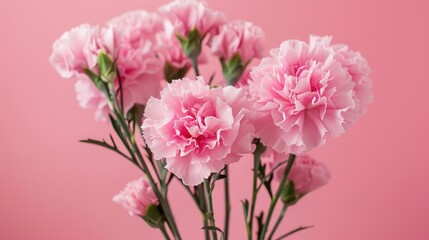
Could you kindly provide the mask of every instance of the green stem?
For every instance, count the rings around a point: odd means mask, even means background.
[[[196,75],[197,77],[200,76],[200,72],[198,66],[198,60],[197,58],[199,57],[193,57],[191,58],[190,59],[192,64]]]
[[[170,240],[170,238],[165,228],[164,224],[162,224],[159,228],[161,231],[165,239],[166,240]]]
[[[249,219],[247,224],[250,231],[248,231],[248,239],[251,240],[253,239],[253,222],[256,203],[258,190],[257,192],[257,181],[259,172],[260,158],[264,151],[264,148],[262,144],[258,142],[257,144],[256,142],[256,148],[253,154],[254,156],[254,164],[253,175],[252,194],[251,205]]]
[[[205,179],[204,182],[204,187],[207,206],[207,214],[210,224],[210,226],[216,228],[214,217],[213,205],[212,200],[212,193],[211,195],[209,180]],[[217,230],[212,230],[211,233],[212,231],[213,240],[217,240]]]
[[[282,221],[285,215],[286,211],[288,207],[288,205],[287,204],[283,204],[283,206],[280,214],[268,238],[268,240],[271,240],[272,239],[274,234]]]
[[[111,95],[111,99],[113,103],[111,106],[111,110],[115,115],[116,119],[121,127],[125,136],[128,141],[123,141],[124,145],[126,145],[129,150],[130,154],[134,156],[134,160],[136,154],[138,162],[142,167],[143,172],[145,173],[148,179],[151,186],[160,202],[161,207],[164,211],[166,219],[172,229],[171,229],[176,239],[181,240],[180,234],[175,223],[174,218],[172,214],[168,204],[166,200],[163,196],[153,178],[145,161],[144,160],[142,155],[137,145],[135,140],[134,135],[132,135],[123,115],[118,111],[120,108],[116,95],[115,90],[113,84],[109,84],[109,88]],[[128,144],[132,145],[130,151]]]
[[[290,154],[285,171],[285,172],[278,188],[276,193],[272,199],[270,205],[268,213],[264,224],[261,233],[259,240],[264,240],[264,238],[268,229],[271,218],[274,211],[274,209],[284,187],[286,181],[291,169],[296,156],[294,155],[296,154]]]
[[[207,213],[206,215],[207,209],[205,201],[205,197],[204,188],[203,184],[201,184],[197,186],[198,192],[199,208],[202,214],[203,218],[203,223],[205,235],[205,239],[208,240],[210,239],[209,231],[207,228],[207,226],[209,226],[208,222]]]
[[[226,166],[225,171],[226,178],[224,179],[225,189],[224,187],[225,193],[225,199],[224,197],[225,203],[225,214],[224,233],[224,239],[227,240],[228,240],[229,226],[230,215],[231,207],[230,203],[229,184],[229,175],[228,166]]]

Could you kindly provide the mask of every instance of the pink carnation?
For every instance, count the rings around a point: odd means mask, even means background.
[[[253,23],[242,21],[236,21],[220,26],[218,34],[213,37],[210,42],[211,49],[214,55],[225,60],[231,59],[235,54],[239,54],[242,60],[243,64],[245,64],[249,61],[254,58],[261,58],[264,54],[264,34],[261,28],[252,24]]]
[[[325,185],[330,181],[331,175],[329,170],[327,166],[321,162],[319,162],[307,155],[298,155],[295,160],[290,172],[288,176],[288,180],[292,181],[297,192],[302,195],[315,190]],[[268,149],[262,156],[262,163],[267,164],[268,169],[270,170],[274,168],[279,164],[289,158],[289,154],[284,153],[282,154]],[[283,177],[285,171],[286,165],[285,163],[274,171],[274,179],[280,182]]]
[[[163,64],[162,59],[158,57],[154,49],[156,39],[155,34],[160,33],[163,28],[161,16],[141,11],[135,11],[123,15],[112,20],[107,27],[101,28],[83,25],[63,34],[61,38],[54,43],[54,50],[50,60],[62,77],[77,77],[76,85],[77,97],[80,105],[85,108],[96,108],[96,120],[108,120],[109,109],[104,95],[95,87],[90,79],[83,73],[83,69],[87,68],[98,74],[97,58],[100,51],[104,51],[115,60],[122,82],[122,88],[125,112],[127,112],[136,104],[144,105],[151,96],[158,96],[163,82]],[[115,79],[114,83],[115,89],[119,91],[119,79]]]
[[[150,13],[143,11],[134,11],[122,15],[112,20],[109,24],[114,30],[116,35],[116,43],[117,53],[114,57],[117,61],[117,66],[122,78],[140,81],[146,81],[147,88],[156,87],[160,90],[159,83],[162,78],[162,63],[154,50],[156,35],[161,31],[163,26],[161,17],[154,13]]]
[[[97,63],[97,55],[101,47],[99,43],[100,32],[98,27],[93,27],[87,24],[83,24],[66,32],[58,39],[53,43],[53,51],[49,59],[51,63],[59,74],[64,78],[68,78],[75,77],[77,74],[82,73],[84,68],[93,68]]]
[[[195,29],[203,36],[215,29],[226,21],[226,19],[223,13],[208,8],[206,2],[198,0],[176,0],[159,8],[159,11],[169,20],[165,22],[166,26],[166,30],[169,35],[173,35],[178,34],[182,36],[187,37],[189,32]]]
[[[282,42],[280,48],[271,50],[271,56],[262,60],[259,66],[252,69],[251,75],[252,79],[249,83],[250,92],[254,98],[254,109],[260,114],[254,123],[263,144],[268,146],[281,153],[287,152],[296,153],[307,151],[324,143],[326,135],[338,136],[345,132],[345,125],[349,122],[345,117],[345,113],[356,108],[357,101],[354,89],[356,85],[347,69],[337,59],[336,50],[319,41],[311,41],[307,43],[296,40]]]
[[[232,87],[218,88],[210,88],[201,76],[196,81],[188,79],[177,80],[167,86],[161,93],[161,99],[151,98],[148,102],[145,111],[145,119],[142,126],[144,136],[156,159],[166,158],[167,163],[166,168],[180,178],[187,185],[198,185],[212,173],[219,172],[225,165],[239,160],[242,154],[252,153],[254,147],[252,143],[253,137],[253,127],[247,120],[248,103],[246,94],[243,90]]]
[[[372,85],[372,81],[370,77],[371,70],[366,60],[362,57],[360,53],[350,50],[348,46],[343,44],[331,44],[332,37],[328,36],[321,37],[312,35],[310,38],[310,42],[319,42],[329,47],[329,46],[333,48],[335,52],[335,59],[340,62],[342,66],[346,69],[351,76],[352,80],[355,84],[354,91],[356,99],[356,103],[354,108],[344,113],[343,116],[346,119],[347,123],[353,123],[357,121],[366,111],[369,105],[373,100]]]
[[[130,215],[137,215],[142,217],[146,215],[147,208],[151,205],[158,206],[159,202],[152,188],[147,180],[143,177],[128,183],[123,191],[121,191],[118,195],[114,196],[113,201],[119,204],[128,211]]]

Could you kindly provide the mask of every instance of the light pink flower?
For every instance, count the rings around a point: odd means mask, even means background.
[[[156,206],[160,204],[152,188],[147,180],[143,177],[128,183],[123,191],[121,191],[118,195],[114,196],[113,201],[119,204],[128,211],[130,215],[137,215],[142,217],[146,215],[147,208],[151,205],[155,205]]]
[[[261,28],[252,24],[253,23],[242,21],[237,21],[229,23],[219,26],[219,33],[212,38],[209,44],[214,55],[225,60],[231,59],[235,54],[239,54],[241,58],[244,66],[248,61],[254,58],[261,58],[264,54],[264,34]]]
[[[360,53],[350,50],[348,46],[343,44],[331,44],[332,38],[331,36],[327,36],[321,37],[312,35],[310,38],[310,42],[319,42],[329,47],[329,46],[333,48],[335,52],[335,59],[340,62],[342,66],[346,69],[351,76],[352,80],[355,84],[354,91],[356,99],[356,103],[354,108],[350,109],[350,111],[344,112],[343,116],[347,122],[347,126],[350,124],[355,122],[366,112],[369,105],[373,100],[372,85],[372,81],[370,77],[371,70],[366,60],[362,57]]]
[[[218,88],[210,88],[201,76],[196,81],[187,79],[173,81],[161,93],[161,99],[151,98],[148,102],[145,111],[145,119],[142,126],[144,136],[156,159],[166,158],[167,163],[166,168],[180,178],[187,185],[198,185],[212,173],[219,172],[225,165],[239,160],[242,154],[252,153],[254,147],[252,143],[253,137],[253,127],[247,120],[246,116],[248,109],[247,95],[243,90],[232,87]]]
[[[162,20],[158,14],[145,12],[146,11],[134,11],[122,15],[110,21],[109,26],[113,28],[116,36],[115,36],[117,52],[113,57],[117,60],[117,66],[121,76],[126,79],[141,80],[147,80],[147,88],[151,88],[154,85],[158,85],[162,78],[162,61],[158,58],[154,49],[156,41],[156,36],[163,29]]]
[[[295,160],[287,179],[293,182],[295,189],[298,193],[302,195],[315,190],[325,185],[330,181],[331,175],[328,167],[323,163],[317,161],[311,157],[307,155],[298,155]],[[287,161],[289,157],[289,154],[283,153],[278,153],[268,148],[263,154],[261,159],[262,163],[267,164],[268,171],[270,171],[283,161]],[[286,168],[286,162],[275,170],[274,171],[274,180],[281,181]]]
[[[208,8],[206,2],[198,0],[177,0],[160,7],[159,11],[169,20],[165,22],[167,34],[172,35],[178,34],[184,37],[187,37],[189,32],[195,29],[197,29],[202,36],[204,36],[211,31],[216,29],[219,25],[224,23],[226,19],[223,13]]]
[[[98,27],[93,27],[87,24],[83,24],[66,32],[58,39],[53,43],[53,51],[49,59],[51,63],[59,74],[64,78],[71,78],[76,76],[77,74],[82,73],[84,68],[92,68],[96,65],[98,52],[101,48],[99,41],[100,32]]]
[[[345,126],[348,122],[344,117],[344,113],[355,108],[357,102],[354,91],[355,85],[349,72],[337,59],[334,49],[319,41],[312,41],[308,43],[296,40],[284,41],[279,48],[271,50],[271,56],[262,60],[259,66],[252,69],[251,75],[252,79],[249,83],[250,94],[255,98],[254,110],[260,114],[255,122],[257,133],[264,145],[271,147],[278,152],[302,153],[323,144],[327,135],[338,136],[345,132]]]

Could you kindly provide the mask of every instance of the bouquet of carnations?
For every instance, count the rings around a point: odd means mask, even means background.
[[[310,36],[309,42],[289,39],[265,55],[264,50],[264,35],[262,29],[247,21],[227,21],[223,13],[210,9],[205,2],[196,0],[176,0],[151,13],[142,10],[130,12],[113,19],[103,26],[81,25],[63,34],[54,44],[50,62],[62,78],[75,78],[78,103],[85,108],[94,108],[97,120],[110,122],[116,135],[104,140],[86,139],[81,142],[98,145],[119,154],[141,170],[143,177],[129,183],[113,200],[121,205],[132,215],[138,216],[151,226],[160,230],[165,239],[182,239],[169,200],[168,190],[172,181],[179,180],[201,213],[201,227],[206,239],[228,239],[230,220],[229,169],[245,155],[253,154],[253,177],[248,182],[252,192],[248,199],[242,200],[243,213],[248,239],[282,239],[308,227],[300,227],[287,233],[277,233],[287,208],[297,203],[301,198],[329,181],[330,173],[326,165],[303,153],[324,144],[327,136],[336,137],[344,133],[366,110],[372,99],[370,72],[367,62],[359,53],[351,50],[345,45],[331,44],[331,37]],[[212,191],[220,183],[224,184],[225,203],[223,227],[216,224],[217,212],[213,210]],[[200,65],[207,63],[209,53],[219,60],[224,81],[213,84],[214,74],[207,75],[199,71]],[[254,212],[260,191],[266,191],[271,199],[268,208],[259,213]],[[252,61],[261,58],[260,64],[249,67]],[[276,207],[281,208],[278,215],[274,211]]]

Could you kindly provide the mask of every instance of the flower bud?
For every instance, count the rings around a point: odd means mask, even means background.
[[[162,226],[163,223],[165,219],[161,209],[160,209],[158,205],[156,205],[152,204],[148,206],[146,210],[146,215],[142,216],[142,219],[146,221],[151,227],[157,228],[161,226]]]
[[[246,66],[243,65],[241,58],[239,54],[235,54],[229,61],[221,60],[223,75],[228,85],[235,85],[236,83],[240,78],[244,71]]]
[[[141,217],[145,217],[150,213],[150,219],[153,220],[157,219],[156,214],[156,210],[150,209],[159,205],[159,201],[157,197],[149,183],[146,178],[142,177],[127,184],[124,190],[123,190],[113,198],[113,201],[119,204],[128,211],[130,215],[136,215]]]
[[[109,55],[108,55],[104,52],[100,52],[98,56],[98,62],[99,72],[101,80],[107,83],[112,82],[116,79],[116,69],[115,64],[112,60]]]
[[[187,38],[184,37],[178,34],[176,35],[182,47],[182,49],[184,53],[188,58],[193,59],[197,59],[198,56],[201,52],[201,47],[203,39],[203,37],[197,29],[192,29],[188,34]]]
[[[300,197],[300,195],[296,192],[294,184],[292,181],[287,180],[282,190],[281,197],[281,199],[284,204],[291,205],[295,204],[299,199]]]

